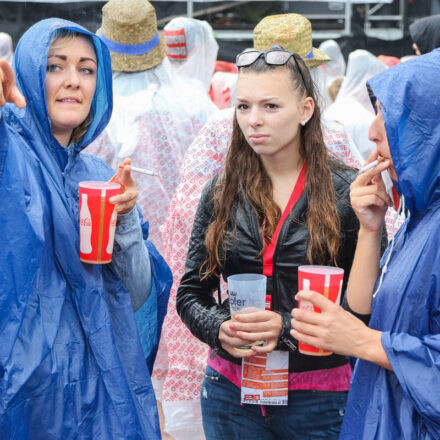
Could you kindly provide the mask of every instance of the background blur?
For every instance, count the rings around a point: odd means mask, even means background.
[[[156,9],[160,30],[172,18],[179,15],[188,15],[208,21],[214,29],[220,47],[218,59],[233,62],[236,54],[245,48],[252,45],[252,29],[265,15],[293,12],[303,14],[311,20],[315,47],[328,38],[333,38],[337,40],[346,58],[351,51],[359,48],[366,49],[376,55],[393,55],[399,57],[412,54],[411,41],[408,35],[408,27],[414,20],[426,16],[440,13],[440,0],[383,0],[379,2],[364,2],[360,0],[342,1],[214,1],[215,2],[185,0],[177,2],[159,1],[151,1]],[[34,23],[44,18],[57,17],[74,20],[93,32],[101,25],[101,11],[104,1],[90,1],[86,2],[55,0],[49,2],[29,1],[0,1],[0,31],[9,33],[13,37],[14,47],[25,30]]]

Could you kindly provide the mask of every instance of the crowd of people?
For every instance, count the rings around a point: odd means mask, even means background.
[[[154,7],[146,0],[110,0],[103,7],[102,24],[95,33],[67,20],[48,17],[25,31],[14,52],[10,36],[0,32],[0,312],[0,439],[9,439],[315,439],[437,439],[440,435],[440,320],[439,250],[437,227],[440,188],[440,87],[437,77],[440,60],[440,15],[418,20],[409,27],[416,55],[398,59],[356,50],[345,59],[337,42],[331,39],[313,48],[310,20],[294,13],[266,16],[255,26],[252,46],[237,55],[235,65],[217,60],[218,46],[209,23],[186,17],[173,18],[159,33]],[[88,180],[117,182],[122,192],[110,199],[117,213],[113,258],[110,264],[89,264],[79,260],[79,183]],[[267,280],[266,309],[231,317],[227,280],[232,274],[264,274]],[[344,270],[341,306],[312,290],[298,289],[298,267],[306,265],[335,266]],[[283,398],[253,405],[243,400],[242,389],[249,386],[247,371],[257,363],[266,366],[263,375],[282,370]],[[312,345],[326,355],[312,356],[299,351],[299,343]]]

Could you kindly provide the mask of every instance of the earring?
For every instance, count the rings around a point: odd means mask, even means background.
[[[310,119],[304,119],[306,120],[303,120],[299,123],[303,126],[305,126],[309,120]]]

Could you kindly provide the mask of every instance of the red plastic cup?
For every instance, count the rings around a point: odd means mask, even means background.
[[[121,184],[110,182],[84,181],[79,183],[79,213],[80,235],[80,260],[87,263],[96,264],[105,264],[111,262],[116,224],[117,216],[114,205],[109,202],[109,198],[120,193]]]
[[[344,269],[328,266],[305,265],[298,267],[298,290],[309,290],[317,292],[323,295],[334,303],[339,304],[342,289]],[[331,352],[324,350],[299,342],[299,353],[316,356],[326,356],[332,354]],[[315,306],[311,303],[307,301],[299,301],[299,309],[313,310],[318,313],[321,313],[321,309]]]

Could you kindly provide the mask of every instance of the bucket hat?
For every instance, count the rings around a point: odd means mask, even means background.
[[[162,36],[158,31],[156,13],[152,4],[146,0],[111,0],[102,7],[102,26],[98,29],[97,34],[107,46],[110,52],[112,63],[112,70],[117,71],[134,72],[150,69],[160,64],[166,55],[166,46]]]
[[[254,39],[254,48],[257,50],[266,50],[275,45],[281,46],[286,50],[293,52],[301,56],[309,69],[325,64],[332,59],[322,51],[312,46],[312,30],[310,21],[305,16],[298,14],[291,13],[285,14],[268,16],[262,19],[256,26],[253,33]]]

